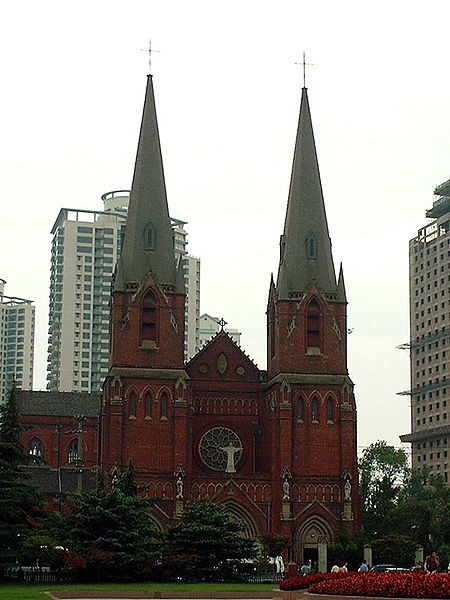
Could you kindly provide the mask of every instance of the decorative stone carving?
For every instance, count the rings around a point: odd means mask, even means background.
[[[217,363],[217,368],[220,374],[223,375],[228,367],[228,363],[226,357],[223,353],[221,353],[218,358]]]

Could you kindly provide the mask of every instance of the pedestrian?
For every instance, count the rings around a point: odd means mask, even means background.
[[[342,572],[346,573],[348,572],[348,568],[347,567],[348,563],[346,561],[342,567],[340,567],[339,571]]]
[[[339,572],[339,567],[338,565],[334,565],[331,569],[331,572],[334,573]]]
[[[368,566],[366,560],[363,560],[361,565],[360,566],[358,570],[358,572],[367,572],[368,570]]]
[[[426,557],[424,565],[424,569],[425,573],[430,574],[437,571],[439,567],[439,559],[435,551],[432,551],[431,554]]]
[[[311,561],[308,561],[303,564],[301,568],[301,574],[302,576],[307,575],[311,573]]]

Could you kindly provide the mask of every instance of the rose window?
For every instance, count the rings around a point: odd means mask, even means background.
[[[201,458],[205,465],[212,469],[219,471],[226,471],[228,462],[228,455],[227,451],[222,449],[232,446],[237,449],[232,452],[234,465],[240,460],[242,452],[242,444],[240,439],[236,433],[230,429],[222,427],[215,427],[206,432],[202,437],[199,444],[199,453]]]

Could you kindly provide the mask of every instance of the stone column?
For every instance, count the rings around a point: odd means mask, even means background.
[[[326,573],[327,571],[327,543],[325,542],[319,542],[318,545],[318,572],[321,573]]]
[[[369,568],[373,566],[372,561],[372,548],[369,546],[364,546],[363,553],[363,557],[367,564]]]
[[[418,546],[420,547],[416,548],[415,555],[415,565],[423,565],[424,561],[424,550],[422,546]]]

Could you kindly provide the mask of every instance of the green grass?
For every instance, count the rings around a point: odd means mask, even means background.
[[[26,584],[0,585],[0,600],[49,600],[49,596],[45,594],[46,591],[69,590],[107,590],[122,591],[125,598],[127,590],[139,590],[146,591],[159,590],[163,591],[176,590],[177,592],[184,591],[227,592],[231,591],[240,592],[258,592],[256,591],[266,592],[270,591],[278,587],[277,584],[256,584],[234,583],[227,584],[211,583],[204,583],[200,584],[192,583],[157,583],[148,582],[144,583],[118,584],[111,583],[89,584]]]

